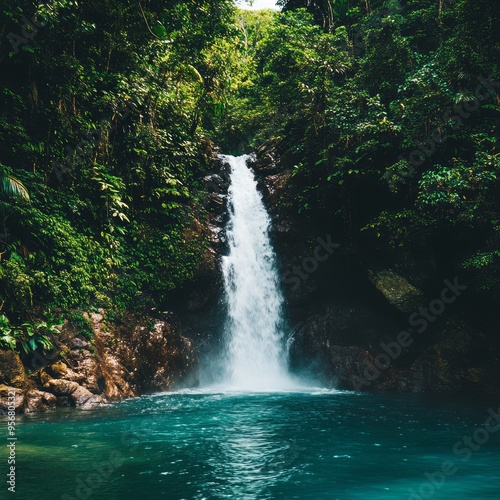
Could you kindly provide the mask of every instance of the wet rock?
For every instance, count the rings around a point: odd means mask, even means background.
[[[56,406],[57,400],[56,396],[52,394],[34,389],[27,391],[24,412],[27,413],[33,413],[47,410]]]
[[[416,310],[424,301],[424,294],[410,283],[403,277],[391,270],[389,269],[376,272],[369,271],[369,279],[384,296],[388,302],[402,312],[406,313],[410,313]]]
[[[0,387],[0,414],[6,414],[9,408],[13,405],[16,412],[20,411],[24,405],[25,398],[23,390],[15,387],[9,386],[2,384]],[[14,394],[14,400],[11,399]]]
[[[208,208],[214,213],[218,214],[222,214],[224,212],[225,208],[225,196],[216,193],[212,193],[209,198]]]
[[[0,384],[4,384],[11,387],[22,388],[26,386],[26,371],[18,354],[12,350],[8,350],[0,350]]]
[[[204,185],[205,199],[204,206],[207,208],[211,215],[210,219],[214,222],[214,217],[219,217],[223,215],[226,210],[226,198],[230,183],[228,166],[222,162],[217,163],[218,168],[218,172],[210,174],[204,177]]]
[[[82,386],[80,386],[70,395],[70,399],[76,407],[85,407],[94,406],[102,403],[103,399],[101,396],[93,394]]]
[[[274,137],[263,143],[257,150],[255,160],[252,162],[251,166],[257,174],[267,176],[283,170],[283,166],[280,160],[279,147],[282,139]]]
[[[56,402],[57,407],[72,407],[73,405],[71,400],[69,396],[62,396],[57,398],[57,404]]]
[[[225,245],[225,233],[223,229],[219,226],[213,224],[209,224],[210,235],[210,239],[211,247],[214,248],[221,248],[224,243]]]
[[[226,194],[228,190],[230,182],[229,177],[227,171],[221,170],[221,173],[216,173],[210,174],[204,177],[204,187],[206,192],[211,193],[222,194]]]
[[[77,382],[61,379],[49,379],[44,385],[45,389],[50,392],[57,396],[66,396],[71,394],[80,386]]]

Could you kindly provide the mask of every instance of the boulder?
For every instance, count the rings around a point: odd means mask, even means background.
[[[60,407],[72,407],[73,405],[71,400],[69,396],[61,396],[57,398],[57,406]]]
[[[63,379],[50,379],[44,384],[44,388],[50,392],[57,396],[67,396],[73,393],[80,385],[76,382]]]
[[[24,367],[18,354],[12,350],[0,350],[0,384],[4,384],[11,387],[22,388],[26,386],[26,373]]]
[[[377,272],[369,271],[369,279],[377,289],[381,292],[388,302],[400,311],[404,313],[410,313],[416,310],[419,306],[423,304],[425,298],[423,293],[415,287],[409,283],[406,279],[390,269],[386,269]]]
[[[86,407],[101,404],[103,401],[102,397],[97,395],[93,394],[85,388],[81,386],[77,386],[79,387],[70,395],[70,399],[76,407]]]
[[[34,389],[32,389],[26,394],[26,398],[24,412],[27,413],[33,413],[47,410],[56,406],[57,398],[52,394]]]
[[[0,387],[0,414],[6,414],[10,406],[12,406],[12,401],[14,404],[14,408],[16,412],[20,411],[24,405],[25,398],[24,395],[24,391],[21,389],[6,385],[2,384]],[[10,398],[14,395],[14,401]]]
[[[51,372],[54,378],[65,378],[68,372],[68,368],[66,364],[61,361],[58,361],[54,363],[47,367],[47,370]]]
[[[55,406],[57,402],[57,398],[56,396],[52,394],[47,392],[43,392],[43,402],[46,406],[50,407],[54,407]]]
[[[63,379],[76,382],[80,384],[85,380],[85,375],[81,373],[76,372],[69,368],[66,364],[61,361],[56,362],[51,364],[44,370],[50,378],[59,379]]]

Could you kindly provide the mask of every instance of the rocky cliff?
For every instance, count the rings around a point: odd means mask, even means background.
[[[294,156],[280,151],[280,140],[272,139],[256,151],[256,162],[252,164],[273,220],[273,240],[278,257],[282,287],[286,298],[289,328],[292,339],[290,355],[293,369],[321,384],[336,388],[373,391],[433,392],[450,391],[498,391],[500,376],[500,342],[494,323],[481,317],[477,306],[468,293],[468,286],[460,277],[444,275],[438,268],[432,255],[380,254],[333,226],[327,213],[318,220],[297,214],[296,201],[300,193],[293,181]],[[201,356],[210,357],[219,345],[223,314],[220,258],[227,250],[225,242],[225,224],[227,220],[226,198],[229,181],[227,168],[221,162],[205,180],[211,235],[211,247],[194,283],[189,285],[179,297],[177,308],[184,329]]]
[[[24,363],[13,350],[0,350],[0,412],[6,412],[8,405],[8,393],[16,392],[16,411],[30,413],[57,407],[71,406],[85,408],[147,393],[164,391],[180,386],[196,385],[197,361],[192,342],[179,332],[178,320],[171,316],[161,320],[150,317],[140,319],[130,316],[123,318],[120,323],[107,321],[105,312],[101,310],[87,316],[91,326],[91,341],[67,322],[62,326],[60,333],[55,338],[56,344],[53,351],[44,355],[37,353]]]
[[[500,339],[491,313],[475,300],[462,277],[448,276],[445,270],[439,269],[432,254],[381,253],[359,238],[353,238],[347,229],[332,224],[333,217],[326,212],[316,219],[298,214],[296,201],[301,190],[293,181],[294,157],[280,150],[280,140],[272,139],[258,150],[254,168],[259,178],[274,224],[273,238],[280,261],[283,288],[288,306],[290,328],[293,333],[291,356],[293,368],[331,386],[344,389],[407,391],[500,391]]]

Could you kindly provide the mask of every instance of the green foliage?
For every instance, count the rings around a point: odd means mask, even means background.
[[[3,313],[0,317],[0,346],[9,348],[14,349],[16,346],[17,341],[14,335],[15,333],[12,328],[8,319]]]
[[[266,86],[262,86],[262,71],[259,54],[263,44],[267,42],[278,16],[276,12],[268,10],[261,11],[238,11],[235,21],[235,28],[230,38],[225,37],[204,51],[207,66],[213,68],[223,68],[223,85],[219,87],[219,92],[208,94],[213,107],[211,115],[205,117],[205,126],[213,130],[210,135],[227,151],[238,152],[247,147],[260,144],[279,128],[283,120],[270,101]]]
[[[214,106],[224,102],[227,83],[221,52],[233,32],[234,5],[229,1],[131,3],[124,0],[56,1],[49,4],[27,2],[23,5],[7,0],[0,2],[5,37],[0,49],[0,302],[6,315],[19,325],[39,315],[39,311],[60,308],[66,311],[100,306],[122,309],[140,308],[147,304],[165,301],[191,277],[206,248],[206,235],[196,225],[194,214],[203,216],[195,195],[207,170],[212,146],[206,136]],[[24,325],[23,341],[16,348],[32,347],[46,341],[36,330]],[[25,20],[42,20],[44,25],[31,37],[19,41]]]
[[[500,282],[498,254],[500,248],[498,207],[500,202],[498,134],[500,113],[499,73],[500,45],[495,27],[500,21],[500,14],[493,0],[465,0],[447,1],[419,0],[404,2],[390,1],[318,2],[280,1],[285,13],[269,20],[265,35],[252,55],[257,73],[252,79],[252,93],[262,105],[259,121],[266,137],[279,137],[280,153],[292,169],[291,188],[294,208],[305,220],[328,221],[329,228],[366,252],[383,252],[420,258],[424,255],[447,272],[467,271],[477,290],[494,290]]]
[[[12,197],[20,199],[26,202],[30,202],[30,198],[29,193],[27,189],[20,180],[13,176],[9,173],[10,169],[9,169],[0,163],[0,194],[8,197]]]
[[[311,14],[319,25],[326,31],[330,31],[337,25],[343,21],[347,15],[349,2],[345,0],[278,0],[278,5],[282,6],[285,11],[301,8],[306,8]]]
[[[15,324],[22,324],[45,310],[105,307],[119,311],[167,302],[193,275],[206,250],[208,238],[200,221],[205,216],[197,193],[208,170],[213,141],[229,152],[237,152],[275,137],[279,152],[290,169],[291,208],[306,220],[328,221],[329,229],[371,251],[423,252],[435,257],[439,264],[465,270],[477,278],[477,289],[495,288],[500,247],[498,159],[500,44],[497,34],[500,12],[493,0],[431,0],[281,1],[284,13],[238,11],[230,0],[192,2],[58,1],[45,4],[0,1],[5,33],[21,34],[23,19],[43,19],[45,26],[15,49],[6,37],[0,49],[0,305]],[[29,349],[32,337],[25,325],[22,335]]]
[[[82,335],[89,340],[92,340],[94,337],[92,326],[90,320],[85,317],[81,311],[76,310],[71,312],[68,317],[68,321],[70,326],[78,333]]]
[[[416,200],[417,206],[422,210],[432,210],[434,216],[447,220],[452,224],[466,223],[473,227],[480,223],[488,223],[488,217],[493,215],[494,207],[490,205],[493,199],[489,192],[498,186],[497,176],[500,171],[500,157],[481,154],[475,163],[468,164],[461,160],[456,160],[452,166],[448,167],[437,165],[423,174],[419,184],[419,193]]]
[[[57,321],[52,315],[48,315],[45,321],[41,321],[34,324],[30,322],[25,322],[18,327],[12,326],[10,322],[6,316],[2,314],[0,317],[0,346],[13,349],[18,348],[27,355],[38,350],[43,351],[51,351],[54,347],[53,341],[53,336],[60,331],[56,327],[62,323]]]

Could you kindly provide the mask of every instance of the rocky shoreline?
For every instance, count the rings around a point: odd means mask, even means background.
[[[112,325],[106,321],[105,311],[101,311],[87,315],[92,327],[93,337],[91,342],[68,324],[64,324],[55,339],[55,350],[44,357],[37,355],[31,359],[29,366],[24,366],[18,354],[11,350],[0,350],[0,412],[7,412],[7,395],[14,390],[16,396],[15,410],[20,413],[33,413],[57,407],[88,408],[148,393],[170,390],[177,385],[196,385],[197,358],[191,341],[176,331],[171,322],[150,318],[139,321],[131,316],[120,326]]]

